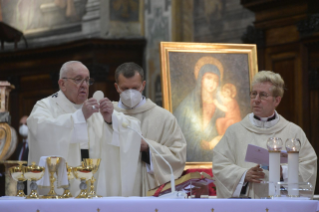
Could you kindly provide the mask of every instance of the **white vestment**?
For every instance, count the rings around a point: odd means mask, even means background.
[[[96,186],[98,194],[104,196],[129,196],[134,195],[133,189],[135,185],[135,177],[126,177],[131,174],[136,175],[137,169],[140,145],[140,138],[130,130],[121,126],[117,126],[117,131],[119,140],[115,143],[112,139],[113,127],[105,123],[101,113],[95,113],[85,121],[81,108],[69,101],[61,91],[39,101],[38,101],[34,107],[27,121],[29,129],[29,164],[34,161],[38,164],[41,156],[60,155],[65,158],[69,166],[73,167],[81,165],[80,143],[88,143],[90,158],[101,158],[100,168],[95,176],[97,179]],[[114,111],[111,119],[117,119],[120,123],[124,121],[131,127],[139,131],[139,121],[133,118]],[[74,180],[71,184],[71,192],[75,197],[79,192],[79,180]],[[57,190],[57,194],[61,194],[63,190]],[[41,192],[46,195],[48,190]]]
[[[256,165],[255,163],[245,162],[245,157],[248,143],[268,149],[266,145],[268,138],[273,137],[280,137],[284,143],[289,138],[299,138],[301,142],[301,148],[299,154],[299,182],[310,182],[315,188],[317,171],[317,157],[315,152],[302,129],[298,126],[288,121],[279,115],[279,122],[270,128],[259,128],[253,125],[247,115],[241,122],[234,124],[229,127],[221,140],[213,150],[213,173],[217,190],[217,196],[220,198],[228,198],[232,196],[242,176],[247,170]],[[268,197],[268,184],[252,183],[250,181],[249,185],[248,196],[254,198]],[[263,180],[268,181],[268,171],[264,170],[265,174],[265,178]]]
[[[137,108],[129,109],[122,109],[118,107],[118,103],[114,101],[115,110],[136,118],[140,120],[141,124],[141,130],[143,135],[147,140],[170,164],[173,168],[175,179],[179,177],[182,173],[185,165],[186,157],[186,141],[174,116],[168,111],[156,105],[148,98],[145,103]],[[139,169],[136,179],[136,190],[141,195],[145,196],[148,190],[160,185],[169,181],[171,175],[170,170],[166,163],[150,148],[151,161],[153,168],[153,174],[147,172],[147,167],[146,163],[139,159]]]

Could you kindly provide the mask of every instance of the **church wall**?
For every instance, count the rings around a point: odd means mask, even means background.
[[[144,33],[144,19],[143,15],[144,9],[144,4],[143,0],[130,0],[126,1],[120,0],[101,0],[101,16],[100,14],[101,22],[101,31],[100,36],[104,38],[116,38],[120,39],[122,38],[127,39],[131,39],[143,37]]]
[[[194,42],[203,42],[226,43],[242,43],[241,37],[246,30],[247,26],[252,24],[255,19],[254,13],[248,10],[242,6],[238,0],[206,0],[202,1],[194,1],[193,17],[194,31]]]
[[[172,30],[172,15],[171,2],[167,0],[160,1],[154,0],[146,0],[145,3],[145,8],[144,12],[145,16],[145,36],[147,40],[147,45],[145,59],[146,74],[147,84],[147,90],[146,95],[159,105],[162,105],[162,100],[161,83],[160,76],[161,72],[159,47],[161,41],[171,41],[172,37],[171,28]]]
[[[160,66],[159,45],[160,41],[203,42],[229,42],[241,43],[241,37],[246,27],[253,22],[254,18],[253,14],[241,6],[238,0],[204,0],[200,1],[190,0],[130,0],[126,1],[118,0],[73,0],[69,1],[59,0],[40,0],[36,1],[28,0],[21,1],[17,0],[1,0],[2,21],[12,26],[23,32],[30,48],[56,45],[85,38],[96,37],[108,39],[132,39],[145,38],[147,42],[143,66],[146,72],[147,87],[144,94],[161,106],[162,99],[160,77]],[[6,43],[5,50],[13,50],[13,44]],[[22,40],[18,45],[18,49],[25,49],[24,45]]]
[[[23,32],[27,40],[29,48],[34,48],[42,46],[49,46],[81,39],[88,37],[95,37],[100,35],[100,0],[73,0],[69,1],[59,0],[40,0],[36,1],[28,0],[21,1],[17,0],[1,0],[2,21],[10,25]],[[5,44],[5,49],[13,49],[12,45]],[[18,48],[25,48],[24,42],[20,42]]]

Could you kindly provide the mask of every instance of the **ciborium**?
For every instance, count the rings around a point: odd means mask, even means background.
[[[23,168],[22,164],[18,165],[20,166],[11,167],[9,170],[10,174],[13,179],[17,181],[17,195],[15,196],[21,197],[25,197],[24,188],[24,181],[28,180],[24,177]]]
[[[54,176],[54,173],[57,173],[57,168],[61,161],[61,158],[59,157],[55,157],[51,156],[53,157],[47,157],[46,160],[47,166],[50,173],[50,190],[48,194],[41,197],[41,198],[46,199],[58,199],[63,198],[63,197],[56,194],[54,187],[54,183],[56,179]]]
[[[84,165],[88,167],[88,166],[93,167],[93,174],[91,179],[90,180],[90,190],[88,194],[89,197],[103,197],[101,196],[96,194],[94,186],[94,184],[96,180],[94,177],[94,175],[97,171],[99,167],[101,159],[95,159],[85,158],[84,160],[83,158]]]
[[[30,187],[31,191],[29,195],[25,198],[28,199],[39,199],[39,196],[37,192],[38,185],[37,185],[36,181],[40,180],[43,176],[44,174],[45,168],[37,165],[36,164],[35,162],[32,162],[32,165],[23,167],[23,170],[24,176],[26,179],[31,181]]]
[[[62,195],[63,198],[69,198],[73,197],[69,189],[70,189],[70,182],[73,178],[74,180],[73,168],[69,166],[66,164],[67,173],[68,179],[68,187],[64,188],[64,193]]]
[[[88,196],[87,187],[86,181],[92,178],[93,176],[93,172],[94,168],[91,166],[85,166],[83,163],[82,166],[77,167],[73,167],[73,171],[74,175],[76,178],[81,180],[80,187],[81,191],[79,195],[76,197],[74,198],[92,198]]]

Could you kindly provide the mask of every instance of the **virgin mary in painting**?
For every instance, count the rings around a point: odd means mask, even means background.
[[[216,120],[225,116],[225,113],[219,108],[215,104],[217,96],[223,77],[223,66],[219,61],[212,57],[202,57],[195,65],[194,73],[196,80],[196,86],[177,107],[174,113],[183,132],[187,142],[187,161],[212,161],[212,149],[217,144],[221,137],[218,133],[216,126]]]

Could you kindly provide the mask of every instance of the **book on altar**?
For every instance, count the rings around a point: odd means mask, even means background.
[[[182,176],[179,178],[175,180],[175,187],[176,191],[181,191],[185,192],[188,196],[193,196],[197,198],[198,198],[202,195],[207,195],[209,194],[209,190],[208,188],[209,184],[213,183],[214,181],[211,176],[204,172],[193,172]],[[147,196],[155,196],[157,197],[165,194],[171,192],[171,183],[169,182],[150,190],[147,192]]]
[[[246,162],[250,162],[263,165],[264,166],[269,166],[269,153],[267,149],[255,145],[249,144],[248,143],[245,159]],[[280,163],[288,163],[288,158],[287,151],[283,150],[281,150],[280,159]]]

